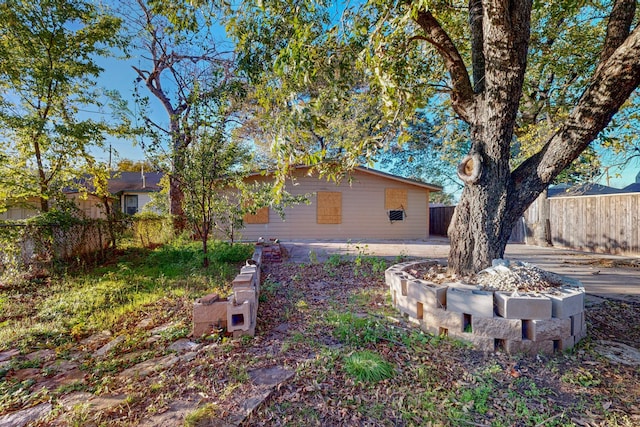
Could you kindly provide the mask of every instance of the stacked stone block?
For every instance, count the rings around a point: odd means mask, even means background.
[[[256,324],[261,275],[260,268],[262,261],[262,248],[257,245],[252,257],[241,269],[239,273],[232,282],[232,294],[225,300],[220,300],[217,294],[210,294],[195,301],[193,307],[193,328],[192,335],[198,337],[219,330],[226,329],[228,333],[232,333],[234,338],[246,335],[254,336]]]
[[[395,265],[386,270],[385,277],[391,293],[393,305],[406,319],[419,325],[426,332],[439,335],[444,335],[470,342],[475,348],[485,351],[503,350],[509,353],[549,353],[570,349],[587,334],[584,313],[584,289],[578,281],[567,278],[565,286],[542,293],[519,294],[515,292],[488,291],[460,283],[437,284],[414,278],[409,272],[413,266],[433,261],[415,261]]]

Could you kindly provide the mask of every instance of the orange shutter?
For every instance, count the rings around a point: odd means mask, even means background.
[[[342,192],[317,192],[317,224],[341,224],[342,208]]]
[[[255,214],[244,214],[243,220],[245,224],[265,224],[269,223],[269,207],[265,206],[257,210]]]
[[[408,205],[407,198],[407,189],[387,188],[385,191],[385,210],[406,210]]]

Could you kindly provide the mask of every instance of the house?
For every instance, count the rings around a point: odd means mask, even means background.
[[[161,172],[121,172],[113,174],[113,178],[108,180],[108,191],[115,199],[113,206],[116,210],[132,215],[141,211],[144,206],[151,201],[151,194],[161,190],[160,181],[163,175]],[[66,198],[75,202],[76,206],[89,218],[105,218],[104,208],[100,199],[92,194],[93,186],[85,177],[78,181],[87,188],[88,194],[81,193],[74,187],[69,187],[62,190]],[[16,220],[30,218],[38,213],[38,200],[34,198],[31,200],[13,205],[0,215],[0,220]]]
[[[34,216],[38,213],[37,206],[39,206],[39,200],[32,197],[25,200],[18,201],[14,200],[8,203],[7,210],[3,212],[0,212],[0,220],[17,220],[26,219]]]
[[[429,200],[431,192],[442,191],[441,187],[397,176],[365,167],[357,167],[339,183],[327,180],[310,173],[310,167],[298,167],[293,169],[291,178],[286,179],[286,191],[293,195],[310,195],[308,204],[299,204],[285,208],[283,218],[273,209],[266,207],[261,209],[253,215],[246,215],[244,219],[245,228],[241,232],[243,240],[256,240],[260,238],[297,239],[425,239],[429,237]],[[273,177],[256,174],[247,179],[256,182],[269,182]]]
[[[120,172],[116,177],[109,180],[108,185],[108,190],[117,200],[114,205],[116,209],[124,213],[132,215],[141,211],[144,206],[151,201],[151,194],[161,191],[160,183],[163,173],[159,172]]]
[[[595,183],[585,183],[576,185],[566,184],[561,184],[550,186],[547,191],[547,197],[562,197],[585,196],[599,195],[624,193],[624,190]]]

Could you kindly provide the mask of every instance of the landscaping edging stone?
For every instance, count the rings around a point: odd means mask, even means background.
[[[251,336],[255,335],[261,276],[260,272],[263,259],[263,249],[271,248],[270,253],[280,253],[279,242],[265,246],[261,244],[256,245],[251,259],[246,262],[232,282],[232,294],[225,300],[220,300],[217,294],[210,294],[196,300],[193,305],[193,323],[192,336],[199,337],[218,329],[225,329],[236,338],[246,335]],[[272,250],[277,244],[278,250]]]
[[[575,279],[562,277],[563,286],[544,292],[522,292],[494,291],[481,289],[477,286],[460,283],[449,283],[439,284],[412,276],[408,271],[420,265],[433,265],[438,263],[432,260],[419,260],[392,265],[385,272],[385,279],[390,291],[393,306],[409,321],[419,326],[426,332],[438,335],[443,335],[469,342],[477,349],[490,352],[500,350],[510,353],[551,353],[570,349],[587,335],[584,311],[585,290],[581,283]]]

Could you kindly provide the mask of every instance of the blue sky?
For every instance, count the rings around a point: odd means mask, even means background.
[[[119,91],[122,97],[129,101],[129,108],[134,112],[136,107],[132,99],[133,90],[137,75],[132,66],[140,64],[140,59],[135,57],[128,59],[114,58],[99,58],[98,63],[105,69],[98,81],[98,85],[106,89]],[[613,167],[608,170],[609,180],[604,175],[599,183],[618,188],[622,188],[634,182],[636,176],[640,170],[640,161],[635,160],[629,163],[624,169]],[[145,154],[141,146],[133,141],[110,139],[111,146],[118,152],[119,159],[144,160]],[[161,122],[166,121],[166,113],[158,102],[143,86],[140,91],[145,95],[149,95],[153,115],[156,120]],[[104,150],[94,151],[94,155],[101,161],[107,161],[109,157],[109,143]],[[617,162],[604,155],[602,162],[604,166]]]
[[[118,90],[123,97],[129,101],[129,109],[134,110],[135,106],[132,100],[132,96],[136,74],[132,67],[138,63],[138,59],[134,58],[126,60],[122,59],[111,58],[100,60],[100,64],[105,70],[99,80],[99,85],[105,88]],[[640,165],[637,161],[633,161],[623,169],[611,167],[609,171],[609,185],[618,188],[622,188],[634,182],[636,176],[640,170]],[[111,143],[121,159],[144,160],[145,154],[140,145],[128,140],[119,140],[111,139]],[[166,114],[152,96],[150,96],[154,113],[161,117]],[[108,161],[108,145],[105,150],[94,152],[98,160]],[[605,156],[602,161],[604,165],[611,164],[612,160]],[[602,177],[600,183],[607,186],[606,177]]]

